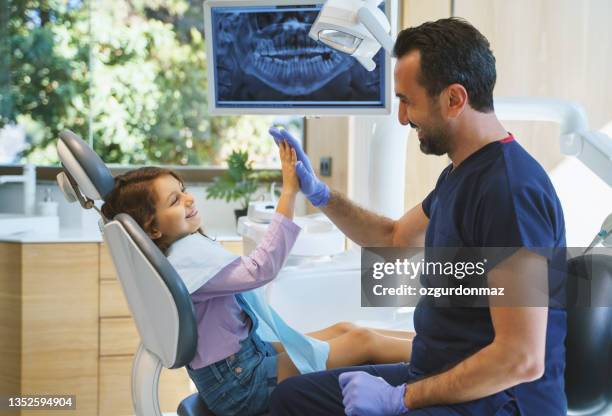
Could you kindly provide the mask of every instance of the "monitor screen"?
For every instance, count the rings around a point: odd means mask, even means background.
[[[336,114],[349,114],[351,109],[371,109],[386,110],[386,77],[387,64],[382,47],[375,57],[376,69],[369,72],[354,58],[309,38],[309,31],[321,8],[321,4],[287,5],[286,0],[283,5],[236,5],[229,7],[221,1],[218,6],[211,6],[209,20],[211,39],[207,39],[208,47],[209,82],[209,97],[214,101],[208,105],[218,114],[253,113],[286,113],[323,114],[341,110]]]

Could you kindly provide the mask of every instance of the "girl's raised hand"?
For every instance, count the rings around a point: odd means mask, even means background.
[[[297,162],[297,158],[296,151],[285,141],[279,142],[279,150],[282,168],[282,173],[283,183],[282,192],[294,195],[296,195],[299,190],[299,183],[297,175],[295,171],[295,166]]]

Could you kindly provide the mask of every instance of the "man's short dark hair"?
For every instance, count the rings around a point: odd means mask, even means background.
[[[488,112],[493,111],[493,91],[496,80],[495,60],[488,41],[479,31],[465,20],[458,18],[447,18],[431,22],[427,22],[419,26],[402,30],[398,35],[394,48],[394,54],[398,59],[415,50],[420,50],[420,73],[418,81],[432,97],[438,96],[444,88],[454,83],[458,83],[464,86],[468,93],[469,105],[474,109],[481,112]]]

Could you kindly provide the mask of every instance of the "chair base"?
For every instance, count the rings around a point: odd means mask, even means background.
[[[204,402],[197,393],[195,393],[182,400],[177,410],[177,416],[215,416],[213,412],[209,410]],[[268,414],[264,414],[263,416],[268,416]]]
[[[215,416],[207,407],[203,400],[199,396],[199,394],[195,393],[182,400],[177,410],[178,416]]]

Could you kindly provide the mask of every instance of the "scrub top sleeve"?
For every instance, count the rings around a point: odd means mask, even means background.
[[[422,202],[421,204],[424,212],[427,217],[430,218],[430,214],[431,206],[435,191],[435,189],[430,192]]]
[[[553,227],[555,219],[550,217],[555,213],[552,202],[543,190],[539,190],[529,184],[511,189],[510,183],[503,176],[497,180],[492,181],[488,186],[484,187],[480,202],[477,207],[474,223],[474,240],[479,247],[495,247],[500,249],[489,250],[489,268],[493,268],[497,264],[520,248],[525,248],[550,259],[555,245],[555,231]]]

